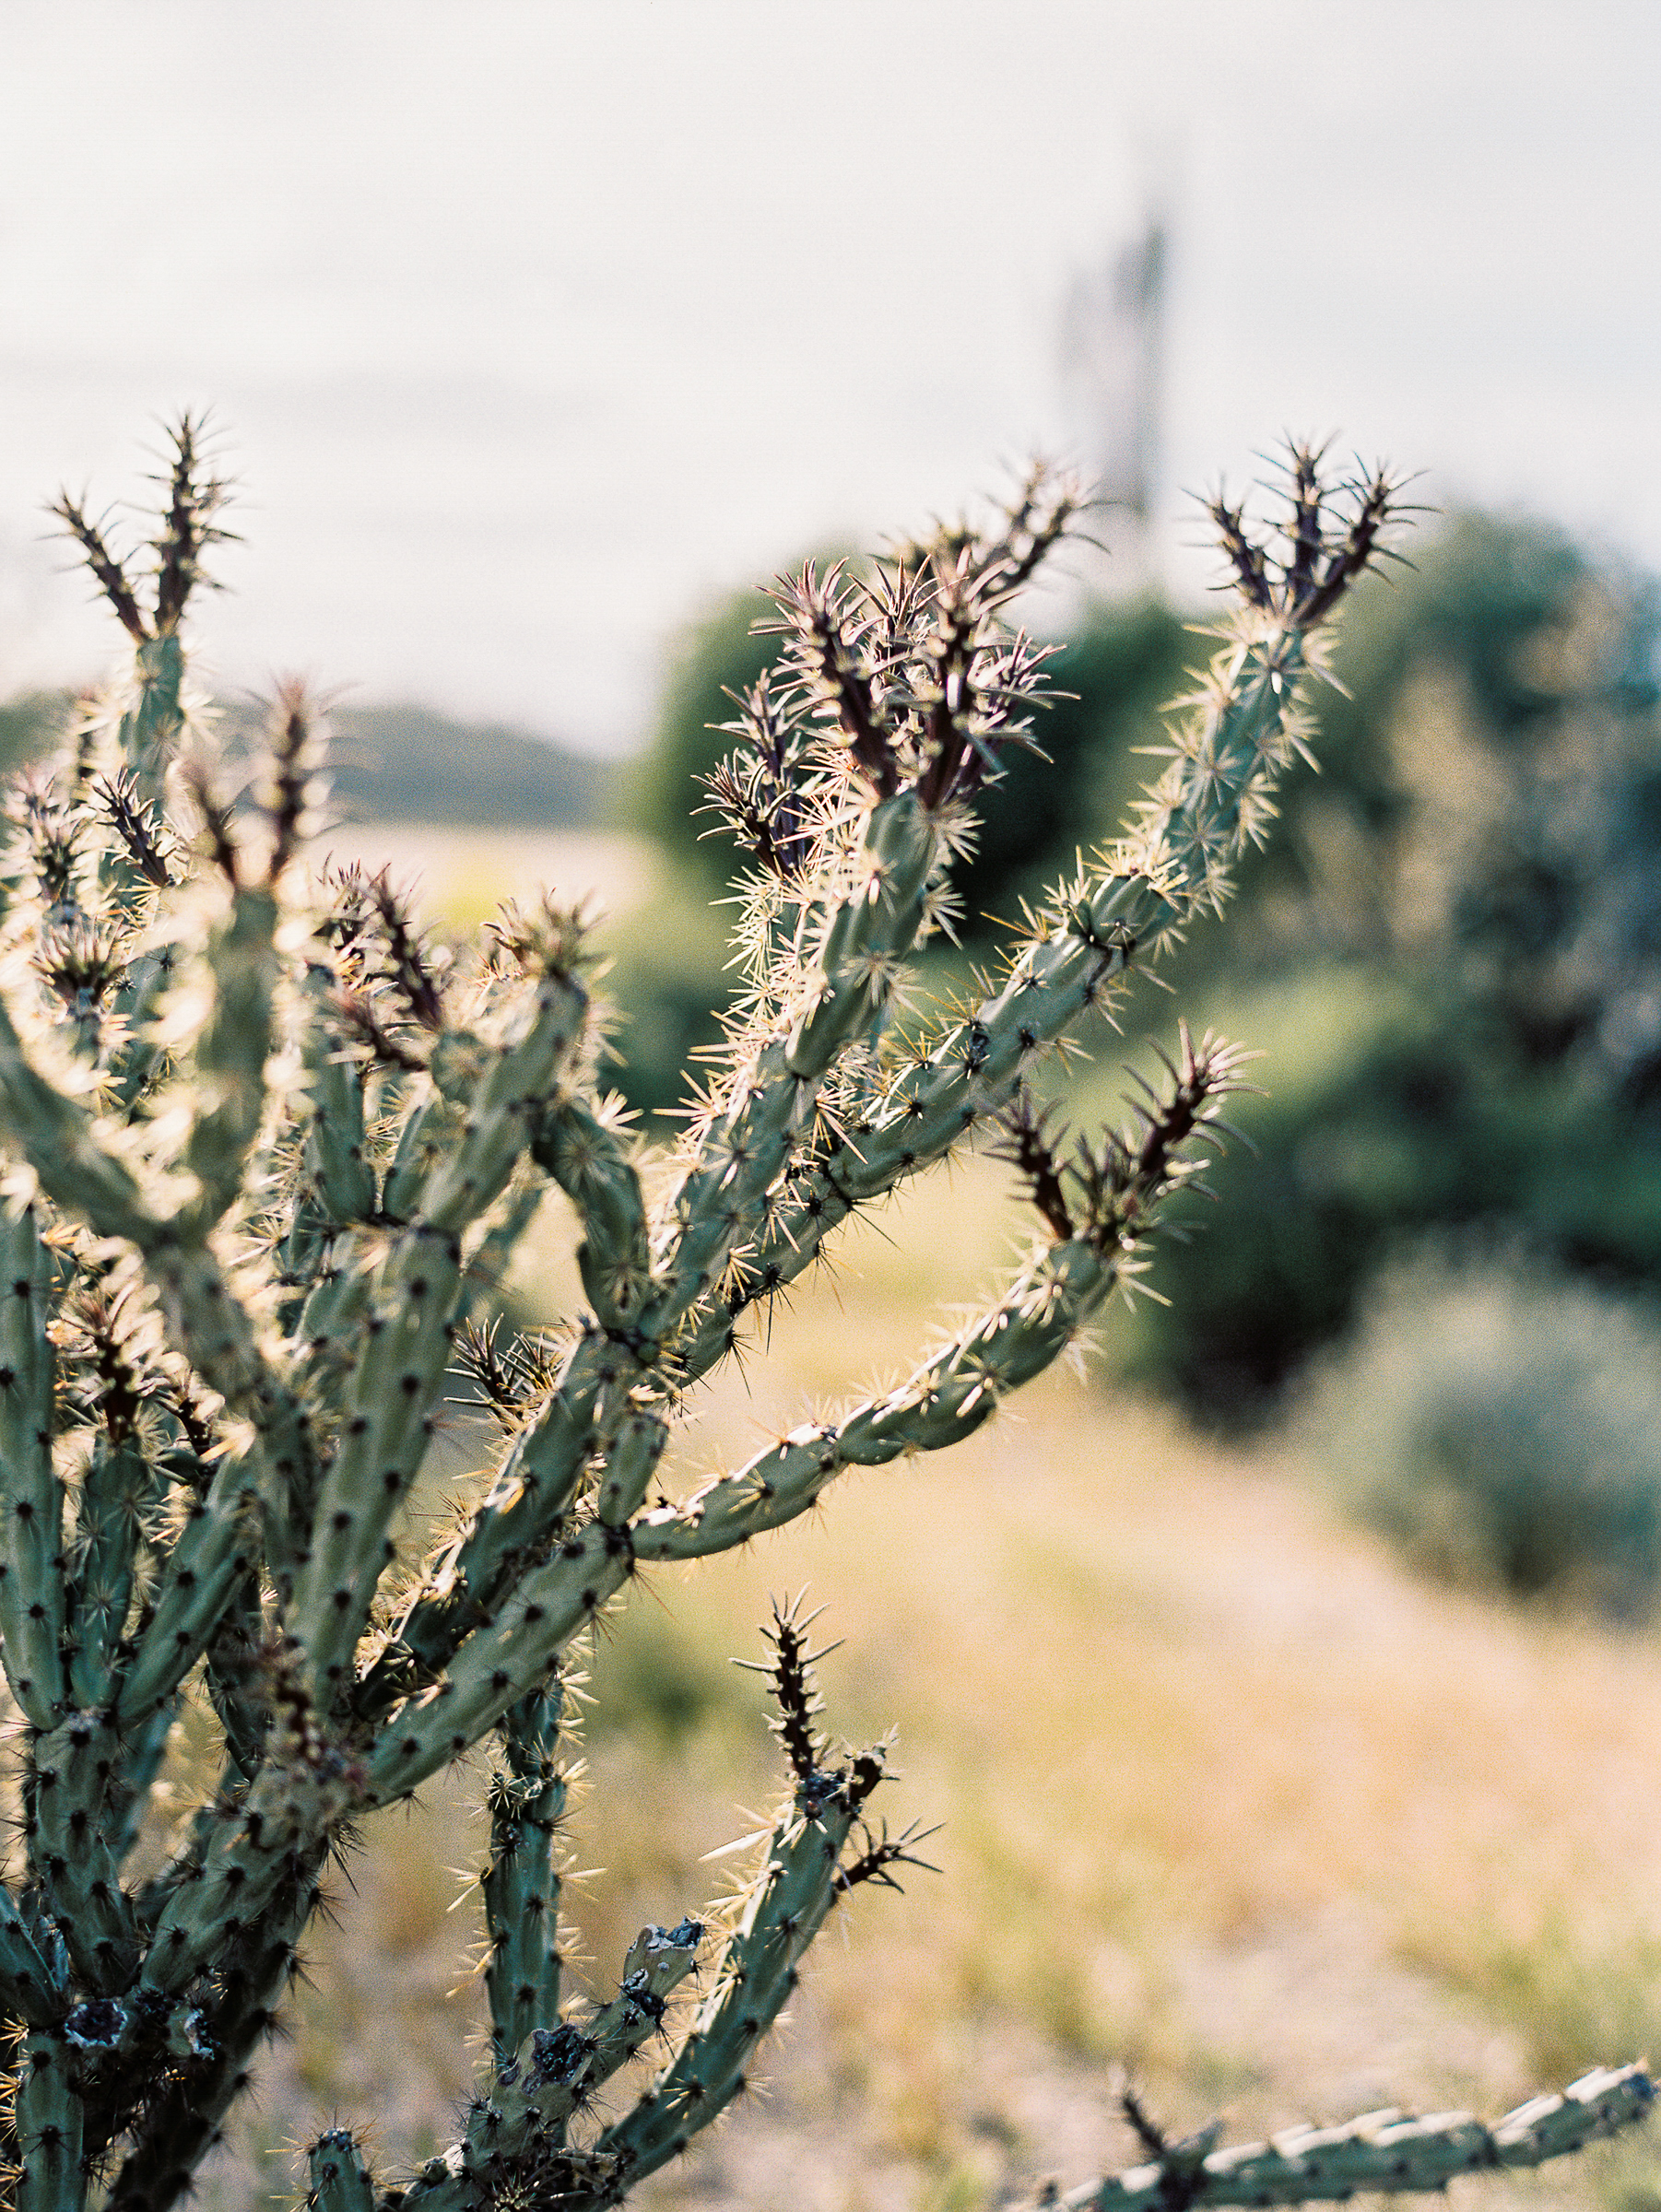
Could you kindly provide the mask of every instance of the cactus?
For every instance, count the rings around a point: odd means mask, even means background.
[[[779,1607],[767,1659],[788,1784],[737,1898],[637,1936],[604,2001],[571,2003],[560,1987],[560,1881],[571,1667],[595,1620],[662,1563],[716,1554],[808,1511],[842,1469],[946,1447],[974,1430],[1138,1277],[1172,1194],[1200,1183],[1244,1055],[1188,1030],[1130,1125],[1064,1150],[1027,1088],[1031,1072],[1227,894],[1232,860],[1266,825],[1276,781],[1304,740],[1296,700],[1332,609],[1378,553],[1397,497],[1384,475],[1335,484],[1299,449],[1278,538],[1215,501],[1238,600],[1208,678],[1173,723],[1168,763],[1122,841],[1078,866],[968,1002],[919,1027],[898,1011],[911,956],[951,914],[950,870],[1010,747],[1029,746],[1046,654],[1007,626],[1010,603],[1078,516],[1078,491],[1040,469],[999,518],[780,586],[777,666],[748,697],[711,801],[749,853],[738,939],[748,990],[680,1143],[659,1157],[599,1092],[593,954],[580,913],[506,909],[470,958],[440,960],[388,879],[304,865],[325,771],[324,720],[300,686],[277,690],[253,790],[233,805],[188,684],[183,634],[226,495],[186,420],[142,572],[73,500],[58,510],[133,648],[130,676],[84,710],[61,762],[14,793],[0,870],[0,1617],[22,1848],[0,1889],[0,2005],[17,2041],[0,2145],[25,2212],[162,2212],[184,2194],[277,2016],[328,1865],[359,1820],[487,1739],[497,1747],[483,1888],[491,2038],[455,2144],[393,2187],[342,2127],[311,2147],[307,2204],[327,2212],[608,2206],[681,2151],[736,2095],[830,1907],[917,1862],[924,1831],[874,1817],[883,1748],[841,1749],[821,1725],[808,1618]],[[1007,1159],[1034,1205],[1035,1243],[992,1307],[920,1359],[905,1380],[679,1498],[658,1473],[686,1399],[851,1215],[970,1143]],[[1632,2067],[1533,2104],[1498,2125],[1384,2115],[1231,2153],[1146,2134],[1151,2162],[1065,2200],[1089,2206],[1266,2203],[1431,2185],[1473,2167],[1537,2162],[1638,2115],[1649,2079]],[[489,1293],[550,1184],[575,1209],[584,1310],[533,1341],[503,1338]],[[444,1393],[459,1367],[500,1435],[474,1502],[427,1558],[415,1555],[406,1512]],[[176,1721],[188,1712],[219,1773],[177,1818]],[[664,2061],[631,2106],[602,2123],[600,2094],[648,2046]]]

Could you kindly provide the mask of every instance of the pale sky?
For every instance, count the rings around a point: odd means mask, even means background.
[[[228,686],[296,667],[359,699],[414,699],[610,749],[639,739],[675,625],[813,542],[913,525],[997,480],[1004,464],[1077,441],[1057,368],[1057,317],[1067,281],[1125,236],[1151,183],[1165,190],[1174,229],[1162,544],[1179,586],[1200,579],[1179,488],[1242,476],[1283,427],[1325,432],[1425,472],[1426,497],[1526,504],[1661,569],[1661,13],[1650,0],[537,0],[0,1],[0,692],[96,669],[110,638],[41,531],[41,504],[63,482],[109,503],[129,492],[160,419],[185,403],[213,406],[244,494],[204,643]]]

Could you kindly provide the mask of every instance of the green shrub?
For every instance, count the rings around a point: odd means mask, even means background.
[[[1661,1333],[1621,1302],[1583,1282],[1489,1259],[1461,1265],[1424,1255],[1386,1276],[1349,1355],[1326,1370],[1312,1396],[1309,1425],[1322,1454],[1349,1505],[1419,1566],[1458,1584],[1586,1603],[1621,1618],[1650,1611],[1661,1579]]]

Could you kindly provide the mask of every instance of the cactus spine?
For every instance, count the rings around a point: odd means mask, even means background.
[[[950,866],[1042,688],[1043,654],[1006,624],[1010,602],[1074,519],[1077,494],[1038,471],[1001,519],[781,589],[779,665],[748,699],[712,797],[751,855],[739,934],[748,993],[682,1145],[654,1162],[596,1090],[591,959],[577,915],[506,910],[471,959],[445,969],[385,878],[309,875],[300,860],[324,765],[318,716],[298,686],[278,691],[253,803],[228,804],[188,690],[183,624],[225,494],[183,423],[145,582],[74,502],[59,511],[132,645],[132,668],[50,776],[15,794],[0,869],[0,1626],[24,1834],[0,1891],[0,1998],[18,2052],[0,2140],[28,2212],[163,2212],[183,2195],[276,2017],[330,1857],[354,1820],[493,1736],[485,1905],[491,2042],[456,2143],[395,2188],[338,2127],[311,2147],[308,2205],[331,2212],[609,2206],[685,2147],[736,2095],[832,1903],[915,1859],[922,1835],[869,1821],[882,1750],[838,1750],[819,1726],[807,1621],[777,1612],[768,1661],[789,1786],[737,1898],[637,1936],[608,1995],[573,2003],[562,1989],[559,1900],[566,1688],[572,1645],[638,1575],[732,1547],[808,1510],[842,1469],[953,1444],[1054,1360],[1142,1265],[1168,1199],[1201,1173],[1243,1055],[1187,1031],[1136,1123],[1062,1155],[1026,1092],[1029,1072],[1225,893],[1302,735],[1295,702],[1322,622],[1376,552],[1394,499],[1384,477],[1333,486],[1297,451],[1282,536],[1259,542],[1240,510],[1215,507],[1240,602],[1207,684],[1173,724],[1170,762],[1125,838],[1058,888],[971,1004],[903,1035],[894,1013],[908,959],[950,911]],[[686,1397],[849,1216],[977,1137],[1012,1163],[1041,1232],[999,1298],[887,1391],[788,1436],[687,1498],[664,1488],[664,1451]],[[1074,2194],[1078,2206],[1277,2202],[1439,2183],[1471,2166],[1535,2162],[1636,2116],[1649,2082],[1633,2067],[1533,2105],[1497,2127],[1382,2116],[1233,2153],[1159,2142],[1153,2164]],[[550,1183],[576,1210],[584,1308],[545,1339],[506,1346],[473,1319]],[[478,1499],[425,1559],[412,1556],[407,1506],[450,1375],[463,1367],[501,1432]],[[178,1821],[159,1870],[136,1879],[134,1846],[158,1830],[171,1728],[187,1707],[218,1745],[218,1780]],[[664,2038],[665,2063],[630,2108],[602,2122],[595,2100],[630,2060]]]

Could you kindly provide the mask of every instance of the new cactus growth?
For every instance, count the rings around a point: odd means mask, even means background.
[[[1231,862],[1266,824],[1276,781],[1303,740],[1296,702],[1324,621],[1378,551],[1396,498],[1384,476],[1336,484],[1297,450],[1279,536],[1216,503],[1238,600],[1207,684],[1174,720],[1168,763],[1125,837],[1059,886],[973,999],[919,1029],[896,1016],[907,962],[951,912],[950,869],[1041,695],[1044,653],[1007,626],[1011,602],[1076,518],[1078,493],[1040,470],[1000,518],[780,588],[777,667],[747,700],[712,801],[749,853],[739,940],[749,990],[680,1144],[655,1153],[598,1092],[592,959],[582,917],[553,903],[501,913],[471,959],[442,964],[387,880],[306,865],[325,765],[322,721],[300,687],[278,691],[254,788],[234,806],[186,688],[183,631],[225,495],[184,422],[143,574],[72,501],[59,511],[133,647],[130,676],[84,713],[54,769],[14,792],[0,874],[0,1614],[21,1844],[0,1890],[0,2006],[17,2039],[2,2148],[25,2212],[161,2212],[186,2192],[277,2012],[329,1862],[357,1822],[485,1741],[496,1747],[483,1890],[491,2040],[457,2142],[411,2177],[379,2180],[347,2129],[312,2146],[307,2203],[325,2212],[608,2206],[682,2150],[736,2095],[831,1906],[914,1860],[921,1835],[873,1818],[882,1749],[840,1750],[820,1726],[807,1619],[781,1608],[768,1657],[788,1786],[737,1900],[640,1933],[599,2002],[561,1989],[560,1920],[565,1701],[574,1645],[639,1577],[734,1547],[808,1510],[842,1470],[955,1443],[1054,1359],[1144,1265],[1171,1196],[1201,1177],[1243,1055],[1186,1030],[1132,1124],[1064,1151],[1026,1089],[1031,1072],[1228,892]],[[918,1359],[905,1382],[781,1441],[688,1497],[665,1480],[664,1450],[690,1394],[851,1215],[968,1144],[1008,1159],[1035,1206],[1035,1245],[991,1309]],[[1472,2166],[1537,2162],[1635,2117],[1651,2090],[1636,2068],[1589,2079],[1498,2124],[1384,2115],[1231,2153],[1149,2135],[1149,2163],[1068,2197],[1090,2206],[1270,2203],[1434,2185]],[[575,1209],[584,1309],[535,1341],[508,1341],[481,1308],[549,1185]],[[426,1558],[406,1513],[441,1405],[460,1367],[500,1431],[474,1503]],[[176,1721],[187,1712],[219,1771],[177,1818]],[[663,2062],[636,2100],[602,2123],[600,2092],[643,2051]]]

